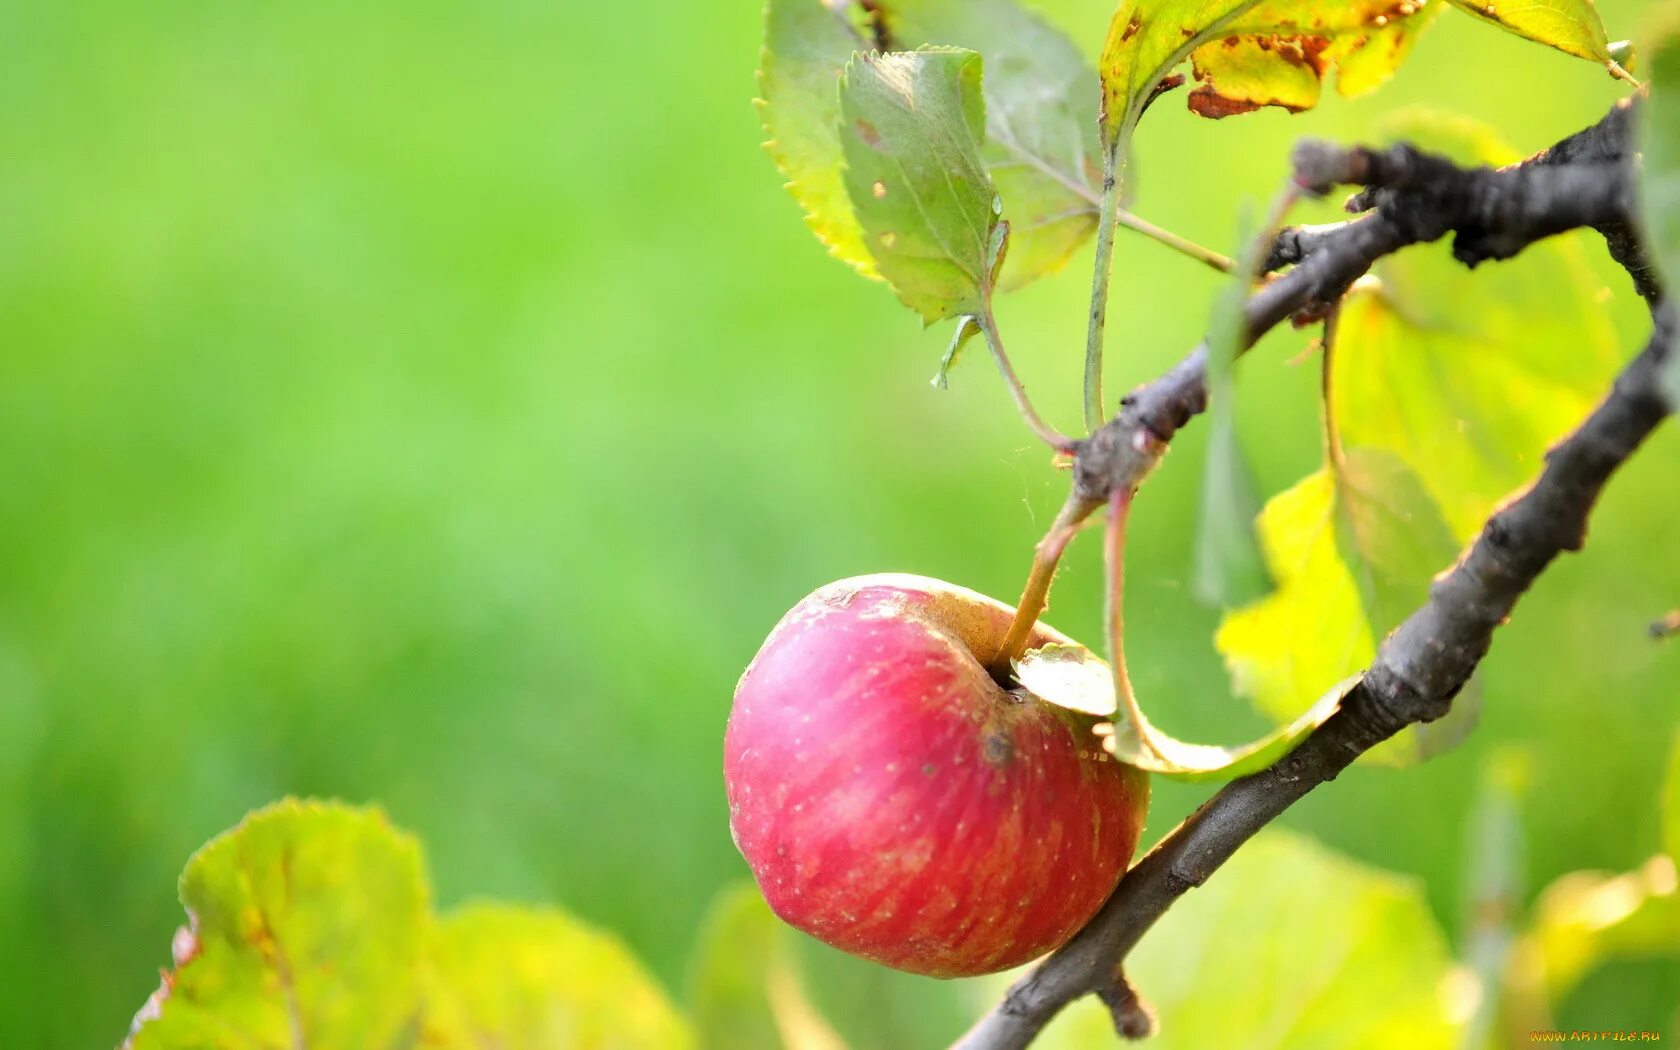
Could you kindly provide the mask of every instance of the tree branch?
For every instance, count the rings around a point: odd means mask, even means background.
[[[1338,710],[1289,754],[1264,771],[1230,782],[1129,870],[1106,905],[1077,936],[1009,990],[1007,998],[956,1044],[962,1050],[1010,1050],[1025,1047],[1063,1006],[1084,994],[1106,994],[1118,962],[1181,895],[1202,883],[1250,837],[1316,786],[1333,779],[1360,755],[1409,725],[1442,717],[1490,647],[1493,633],[1531,584],[1559,553],[1580,549],[1589,513],[1605,483],[1671,410],[1661,382],[1661,366],[1673,351],[1677,327],[1672,309],[1666,309],[1647,347],[1620,375],[1611,394],[1576,431],[1547,454],[1545,471],[1528,491],[1493,515],[1458,564],[1432,586],[1429,601],[1387,638],[1363,680],[1342,701]]]
[[[1293,262],[1293,268],[1257,288],[1244,307],[1244,332],[1238,351],[1246,351],[1266,332],[1289,318],[1316,319],[1384,255],[1455,233],[1454,254],[1468,265],[1511,257],[1532,242],[1582,225],[1623,232],[1633,229],[1633,183],[1630,165],[1632,104],[1623,102],[1598,123],[1517,164],[1501,169],[1461,168],[1450,161],[1404,146],[1383,150],[1305,142],[1295,152],[1296,177],[1303,187],[1321,193],[1339,181],[1367,187],[1349,203],[1369,213],[1346,223],[1281,231],[1267,260],[1272,268]],[[1115,487],[1135,487],[1158,461],[1164,443],[1207,405],[1205,342],[1164,375],[1126,396],[1114,418],[1075,446],[1075,491],[1082,499],[1103,503]],[[1627,258],[1644,259],[1636,241],[1627,233]]]
[[[1120,1019],[1142,1012],[1119,970],[1137,941],[1187,890],[1200,885],[1248,839],[1316,786],[1333,779],[1359,756],[1407,726],[1442,717],[1491,646],[1493,632],[1555,556],[1583,545],[1588,516],[1609,477],[1672,410],[1662,382],[1663,363],[1676,351],[1676,312],[1629,265],[1636,287],[1653,303],[1654,331],[1648,345],[1619,376],[1610,394],[1572,434],[1547,453],[1545,470],[1530,488],[1496,512],[1455,566],[1432,584],[1429,600],[1386,638],[1369,670],[1328,719],[1274,766],[1229,783],[1128,871],[1107,903],[1083,930],[1026,976],[956,1044],[956,1050],[1017,1050],[1026,1046],[1066,1004],[1088,993],[1102,996]],[[1521,163],[1499,171],[1463,168],[1407,147],[1378,151],[1307,144],[1296,153],[1297,178],[1304,187],[1321,191],[1344,181],[1367,187],[1353,202],[1372,213],[1344,224],[1280,234],[1271,256],[1295,267],[1257,290],[1245,306],[1245,347],[1286,317],[1320,302],[1333,302],[1383,254],[1455,232],[1455,254],[1468,265],[1509,256],[1542,237],[1580,226],[1626,231],[1634,229],[1628,138],[1629,106],[1621,105],[1598,124]],[[1074,497],[1100,500],[1121,486],[1133,489],[1159,458],[1163,444],[1206,404],[1204,344],[1160,378],[1124,399],[1120,413],[1076,450]],[[1644,258],[1632,236],[1629,259]]]

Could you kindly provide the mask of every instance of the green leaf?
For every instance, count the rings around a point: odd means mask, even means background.
[[[1184,743],[1161,732],[1144,720],[1142,729],[1149,739],[1147,747],[1124,722],[1097,727],[1105,748],[1123,763],[1154,773],[1181,780],[1231,779],[1268,766],[1287,753],[1298,741],[1327,718],[1358,679],[1354,676],[1333,686],[1290,723],[1251,743],[1231,747]],[[1014,665],[1016,679],[1025,690],[1047,703],[1101,717],[1112,716],[1118,711],[1109,664],[1088,650],[1076,645],[1051,645],[1025,653]]]
[[[1647,63],[1646,78],[1649,94],[1640,110],[1641,163],[1641,212],[1646,239],[1668,288],[1680,287],[1680,2],[1670,1],[1658,6],[1640,50]]]
[[[692,1034],[663,992],[618,941],[556,910],[477,903],[457,910],[438,922],[431,936],[432,967],[421,1046],[534,1050],[563,1047],[585,1047],[618,1050],[680,1050],[693,1045]]]
[[[999,288],[1010,291],[1060,267],[1096,228],[1100,187],[1097,134],[1097,75],[1072,42],[1033,13],[1008,0],[893,0],[881,6],[893,39],[901,46],[926,43],[962,46],[982,54],[985,62],[986,139],[981,152],[1012,225],[1009,263],[1004,268]]]
[[[793,931],[774,916],[752,883],[739,883],[717,895],[703,923],[691,978],[696,1023],[702,1050],[844,1050],[844,1043],[808,1000],[800,968]]]
[[[1214,638],[1238,690],[1273,718],[1288,720],[1337,682],[1363,671],[1375,656],[1377,642],[1426,600],[1430,579],[1455,561],[1458,547],[1417,477],[1390,453],[1350,447],[1335,466],[1322,469],[1269,501],[1258,519],[1261,542],[1278,588],[1274,594],[1225,616]],[[1478,686],[1474,679],[1455,702],[1453,714],[1437,723],[1413,727],[1371,752],[1379,760],[1393,762],[1421,759],[1457,743],[1476,715]]]
[[[556,911],[491,905],[472,906],[434,924],[421,852],[413,838],[392,828],[381,811],[332,803],[287,800],[256,812],[193,855],[181,877],[180,896],[191,923],[174,938],[175,967],[139,1014],[126,1047],[139,1050],[393,1050],[400,1048],[542,1050],[552,1047],[596,1047],[602,1050],[681,1050],[693,1044],[689,1030],[652,981],[615,941]]]
[[[1156,85],[1186,58],[1194,57],[1194,73],[1201,84],[1190,96],[1191,109],[1205,116],[1224,116],[1273,104],[1300,111],[1317,103],[1322,78],[1339,65],[1341,92],[1352,95],[1371,90],[1388,77],[1408,53],[1412,41],[1434,16],[1439,2],[1398,5],[1389,0],[1271,0],[1125,0],[1113,16],[1100,62],[1104,93],[1103,126],[1107,143],[1123,146]]]
[[[991,291],[991,269],[1004,245],[993,237],[998,227],[998,198],[978,153],[984,132],[981,56],[969,50],[940,48],[911,52],[859,54],[847,65],[840,87],[841,135],[847,189],[878,269],[901,299],[929,323],[958,315],[986,313]]]
[[[1334,408],[1344,442],[1391,451],[1417,474],[1461,543],[1476,534],[1495,506],[1539,474],[1544,450],[1579,424],[1613,381],[1620,359],[1615,333],[1599,301],[1603,283],[1591,275],[1576,237],[1554,237],[1532,246],[1517,259],[1469,271],[1451,258],[1446,244],[1419,247],[1384,259],[1375,269],[1381,285],[1362,285],[1348,296],[1336,322],[1332,344]],[[1427,111],[1413,111],[1383,125],[1376,134],[1381,141],[1408,141],[1466,164],[1506,165],[1519,157],[1480,124]]]
[[[1342,1050],[1447,1050],[1457,1045],[1459,1028],[1445,1014],[1441,989],[1452,968],[1448,947],[1417,882],[1345,859],[1298,835],[1273,828],[1258,833],[1203,886],[1179,900],[1128,956],[1126,970],[1142,997],[1156,1010],[1160,1030],[1147,1044],[1152,1050]],[[1050,1050],[1112,1050],[1116,1045],[1112,1022],[1102,1004],[1085,997],[1062,1012],[1033,1046]]]
[[[770,136],[765,147],[788,182],[786,186],[805,213],[807,224],[831,253],[870,277],[876,277],[874,259],[864,244],[862,229],[854,216],[841,174],[837,83],[844,66],[863,43],[842,15],[817,0],[769,0],[759,78],[761,97],[758,104],[765,131]]]
[[[1010,291],[1060,267],[1097,226],[1096,116],[1098,89],[1096,74],[1069,39],[1034,14],[1007,0],[902,0],[877,6],[895,47],[908,50],[924,45],[956,45],[984,54],[988,72],[984,86],[987,120],[982,155],[1014,224],[1011,262],[1001,275],[1001,289]],[[766,145],[817,236],[835,254],[869,276],[879,276],[844,185],[838,129],[838,79],[851,54],[873,48],[840,13],[818,0],[770,0],[761,70],[761,114],[770,140]]]
[[[1527,39],[1588,60],[1608,62],[1610,58],[1606,33],[1592,0],[1517,0],[1503,3],[1498,0],[1449,0],[1454,6],[1484,21]]]
[[[380,811],[289,800],[249,815],[238,827],[211,841],[190,859],[180,880],[180,898],[191,920],[191,929],[177,935],[177,968],[135,1022],[134,1050],[286,1050],[304,1044],[324,1050],[396,1046],[417,1021],[428,899],[419,846],[411,837],[393,829]]]

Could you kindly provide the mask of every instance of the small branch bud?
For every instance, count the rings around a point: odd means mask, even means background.
[[[1121,970],[1117,968],[1112,983],[1098,993],[1099,997],[1109,1008],[1116,1032],[1123,1038],[1132,1041],[1150,1038],[1156,1032],[1156,1019],[1153,1009],[1138,995]]]

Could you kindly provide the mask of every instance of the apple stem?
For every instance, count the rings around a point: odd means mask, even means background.
[[[1082,499],[1074,493],[1064,504],[1047,533],[1036,546],[1031,570],[1011,624],[989,670],[1000,682],[1007,681],[1012,672],[1014,663],[1024,652],[1034,627],[1047,606],[1049,593],[1058,564],[1067,545],[1101,502]]]
[[[1132,731],[1142,746],[1159,758],[1165,758],[1155,741],[1153,731],[1142,712],[1130,681],[1125,659],[1123,636],[1124,553],[1126,529],[1133,492],[1123,487],[1116,487],[1109,498],[1109,521],[1105,541],[1105,561],[1107,581],[1107,596],[1105,616],[1109,645],[1110,666],[1118,708],[1116,717],[1123,713]]]
[[[1074,440],[1046,423],[1033,406],[1004,349],[995,318],[988,301],[983,312],[975,317],[1018,411],[1030,429],[1042,440],[1058,452],[1073,452],[1075,445]]]

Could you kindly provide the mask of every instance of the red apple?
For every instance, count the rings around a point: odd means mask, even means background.
[[[1014,967],[1060,946],[1090,918],[1112,892],[1136,848],[1147,808],[1147,775],[1109,757],[1093,734],[1094,719],[1001,687],[988,672],[1013,613],[997,600],[938,580],[891,573],[839,581],[806,597],[776,626],[738,684],[725,738],[725,772],[732,832],[770,906],[784,921],[837,948],[901,970],[941,977],[977,975]],[[1029,645],[1071,642],[1040,624]]]

